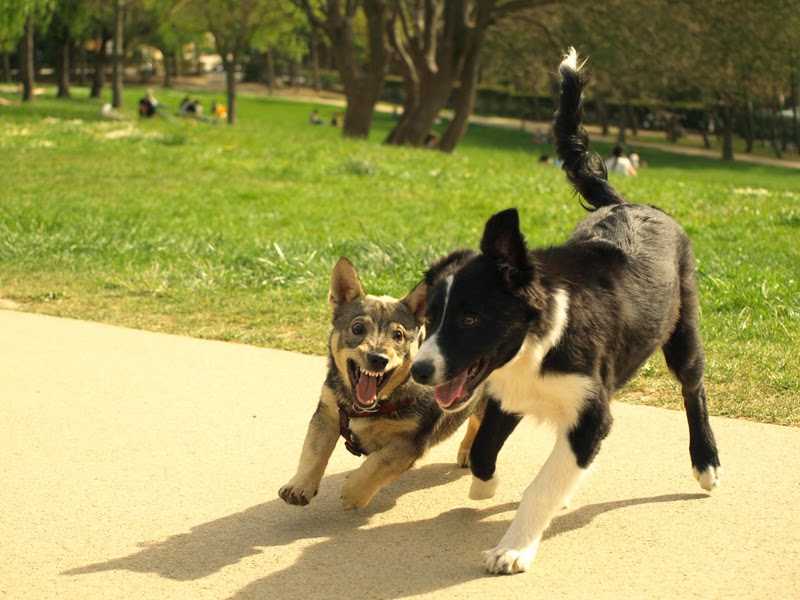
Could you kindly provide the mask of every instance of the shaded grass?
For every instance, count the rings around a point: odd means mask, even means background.
[[[59,101],[45,95],[32,105],[0,107],[0,152],[4,157],[0,202],[0,295],[30,311],[110,322],[135,327],[324,354],[330,315],[325,301],[331,268],[343,253],[356,264],[367,291],[402,296],[418,281],[430,261],[458,246],[476,246],[486,218],[497,210],[517,205],[530,244],[545,245],[563,242],[583,212],[556,169],[536,164],[537,157],[553,150],[532,143],[529,135],[513,130],[474,125],[455,155],[379,145],[393,124],[389,115],[377,115],[369,141],[344,140],[336,128],[307,126],[310,104],[243,95],[237,128],[169,118],[138,122],[133,113],[142,89],[126,91],[126,122],[103,121],[98,117],[99,101]],[[688,157],[648,149],[645,156],[651,166],[635,179],[614,179],[614,183],[633,200],[658,205],[677,217],[693,238],[698,261],[711,409],[718,414],[800,425],[800,367],[798,363],[800,176],[790,170]],[[680,407],[680,395],[658,356],[652,358],[622,397],[630,401]],[[160,92],[162,103],[177,108],[182,92]],[[599,143],[592,148],[604,155],[610,146]],[[208,107],[213,95],[197,93]],[[321,109],[324,118],[337,109]]]

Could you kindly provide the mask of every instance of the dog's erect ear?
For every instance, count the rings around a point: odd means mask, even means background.
[[[535,270],[528,256],[527,248],[524,237],[520,231],[519,216],[516,209],[512,208],[493,215],[487,222],[481,242],[480,247],[483,254],[491,258],[496,262],[506,284],[512,288],[523,288],[532,283],[535,277]]]
[[[514,207],[493,215],[487,222],[480,246],[482,253],[514,269],[524,270],[529,267],[526,244],[520,229],[518,212]]]
[[[358,274],[354,266],[346,257],[342,256],[339,260],[334,268],[331,279],[331,285],[328,300],[330,306],[333,312],[336,312],[341,305],[361,297],[365,296]]]
[[[414,314],[419,325],[423,325],[426,306],[427,292],[427,286],[425,282],[421,282],[416,286],[400,301],[408,307],[410,311]]]

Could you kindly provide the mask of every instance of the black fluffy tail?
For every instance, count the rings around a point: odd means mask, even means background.
[[[558,68],[561,92],[559,105],[555,113],[553,125],[557,154],[563,162],[563,169],[571,185],[591,206],[586,209],[591,210],[628,201],[615,190],[607,180],[607,172],[602,160],[597,154],[588,152],[588,135],[582,124],[584,111],[583,104],[584,97],[583,92],[589,78],[582,70],[583,64],[579,59],[575,49],[571,47]]]

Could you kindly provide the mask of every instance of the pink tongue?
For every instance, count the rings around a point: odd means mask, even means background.
[[[377,382],[378,378],[362,373],[356,385],[356,392],[358,401],[364,405],[371,405],[375,403],[377,396]]]
[[[465,371],[452,380],[435,388],[435,399],[442,407],[446,408],[452,405],[464,392],[463,388],[467,378],[468,370]]]

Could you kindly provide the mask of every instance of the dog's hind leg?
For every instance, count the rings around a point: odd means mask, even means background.
[[[375,494],[384,486],[409,470],[422,454],[422,449],[413,440],[402,437],[395,437],[380,450],[370,453],[359,468],[349,474],[341,490],[341,501],[344,509],[357,509],[366,506]]]
[[[704,383],[705,359],[698,327],[698,316],[699,308],[694,263],[690,249],[686,245],[681,258],[680,281],[680,311],[677,324],[671,336],[663,346],[663,350],[667,365],[681,384],[690,435],[690,453],[694,475],[703,488],[710,491],[720,483],[721,468],[714,436],[710,425]]]
[[[473,480],[469,493],[469,497],[474,500],[491,499],[496,491],[499,480],[496,474],[496,463],[497,457],[505,442],[521,420],[521,416],[502,411],[497,400],[490,398],[486,406],[485,410],[470,451],[470,465],[473,476]]]
[[[690,454],[694,476],[703,488],[710,491],[720,483],[721,468],[714,436],[709,420],[706,393],[703,380],[705,365],[704,355],[696,322],[696,309],[684,306],[675,330],[663,348],[667,365],[681,384],[690,433]]]
[[[469,417],[466,433],[460,444],[457,457],[457,462],[462,468],[466,468],[470,466],[470,452],[474,441],[480,426],[481,420],[479,416],[474,414]]]

